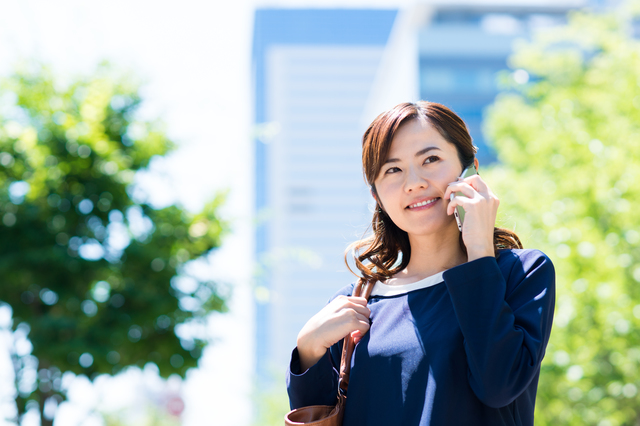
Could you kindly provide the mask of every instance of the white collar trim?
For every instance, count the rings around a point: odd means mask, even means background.
[[[407,293],[412,291],[429,287],[444,282],[443,275],[444,271],[438,273],[425,278],[414,283],[399,285],[389,285],[382,282],[376,282],[373,290],[370,296],[394,296]]]

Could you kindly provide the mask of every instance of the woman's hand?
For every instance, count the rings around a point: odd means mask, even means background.
[[[451,193],[460,192],[465,196],[456,195],[449,203],[447,210],[448,215],[453,214],[455,207],[460,206],[465,210],[465,216],[462,228],[463,241],[467,249],[468,261],[488,256],[494,256],[493,236],[499,200],[478,174],[450,183],[444,195],[448,201]]]
[[[367,305],[367,301],[364,297],[341,296],[337,297],[327,305],[307,322],[298,335],[297,342],[298,352],[300,357],[301,369],[303,372],[315,364],[326,352],[331,346],[351,333],[356,343],[366,334],[370,325],[369,321],[370,311]]]

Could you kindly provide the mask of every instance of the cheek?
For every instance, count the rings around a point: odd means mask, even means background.
[[[378,203],[383,205],[387,209],[394,205],[394,199],[397,198],[397,190],[391,182],[385,182],[380,185],[376,184],[377,195],[378,193],[377,199]]]
[[[434,178],[438,183],[442,184],[447,185],[451,182],[455,181],[462,171],[458,172],[457,169],[453,169],[450,167],[445,168],[443,167]]]
[[[443,193],[445,192],[449,184],[456,181],[460,174],[451,173],[451,170],[447,170],[449,171],[442,172],[438,177],[433,179],[433,185],[437,186],[439,190]]]

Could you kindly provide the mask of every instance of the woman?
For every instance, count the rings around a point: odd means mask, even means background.
[[[352,296],[353,284],[342,289],[301,330],[291,359],[288,388],[292,409],[310,405],[334,405],[343,337],[351,333],[357,343],[352,362],[344,425],[388,426],[393,425],[532,425],[539,370],[551,329],[555,296],[555,274],[551,260],[538,250],[523,250],[516,233],[494,227],[499,201],[479,175],[457,179],[467,167],[478,165],[472,140],[463,121],[448,108],[431,102],[403,103],[377,117],[363,136],[363,164],[365,176],[377,204],[372,223],[373,236],[355,244],[356,264],[363,278],[376,281],[370,300]],[[465,216],[461,232],[452,213],[457,206],[464,208]]]

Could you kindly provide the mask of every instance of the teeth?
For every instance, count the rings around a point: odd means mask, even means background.
[[[438,198],[434,198],[434,199],[427,201],[425,201],[411,205],[410,204],[409,208],[414,208],[424,206],[428,204],[430,204],[438,200],[436,199]]]

